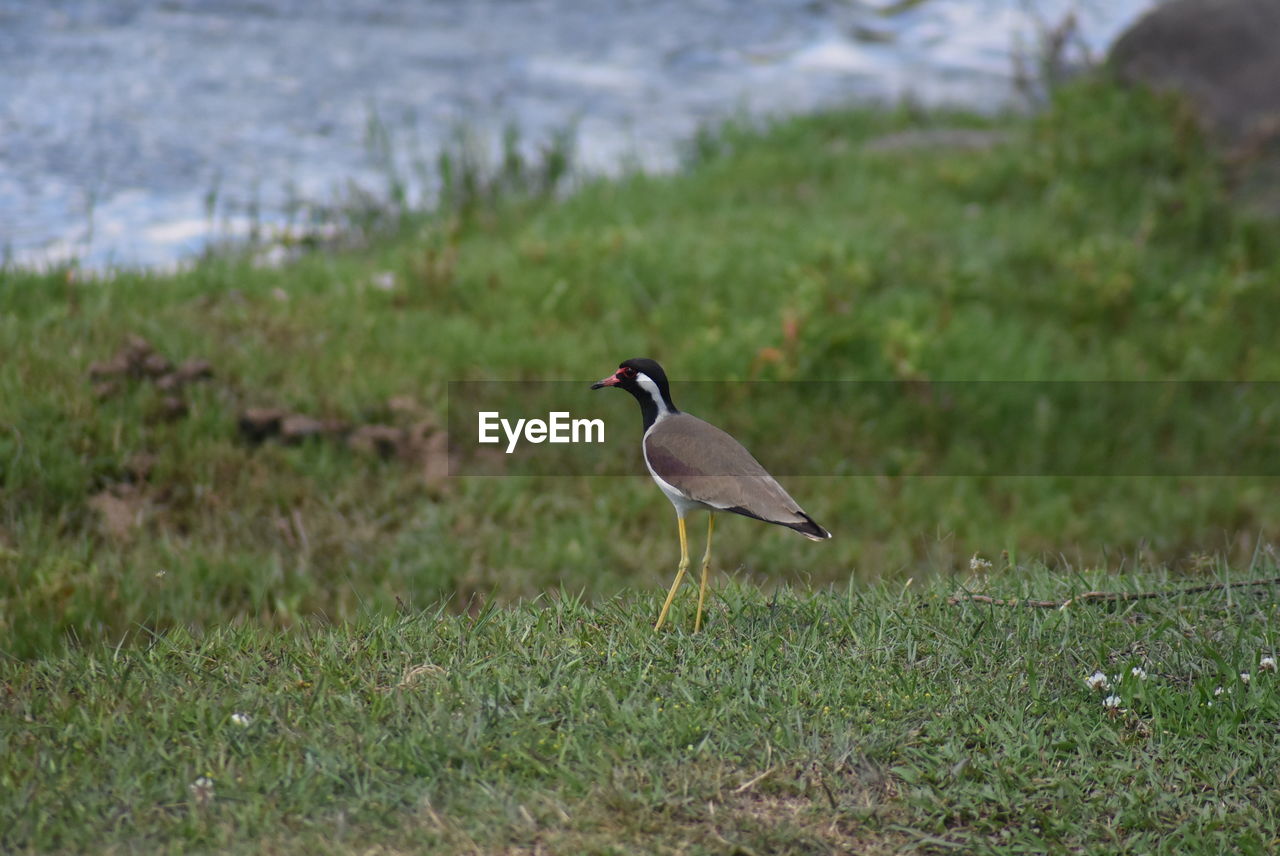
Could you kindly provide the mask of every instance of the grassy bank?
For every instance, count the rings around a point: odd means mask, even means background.
[[[234,852],[737,853],[916,852],[1262,853],[1274,850],[1280,814],[1273,773],[1279,753],[1280,675],[1258,667],[1279,645],[1275,589],[1237,589],[1111,605],[1078,603],[1062,610],[947,603],[950,585],[935,583],[764,594],[739,580],[722,588],[703,634],[651,632],[659,597],[613,597],[594,607],[564,594],[468,617],[435,610],[377,614],[340,627],[310,623],[285,634],[247,626],[155,637],[145,649],[88,648],[31,663],[2,665],[0,841],[7,852]],[[1101,574],[1067,580],[1043,569],[1030,569],[1021,585],[991,584],[991,594],[1062,597],[1117,580]],[[1177,580],[1130,575],[1120,587],[1175,587]],[[677,622],[691,624],[692,598],[679,601]],[[1092,690],[1084,680],[1099,669],[1109,688]]]
[[[708,135],[692,148],[686,173],[588,182],[568,199],[485,193],[362,248],[313,252],[278,270],[221,255],[174,274],[0,271],[0,848],[6,851],[412,852],[943,852],[1267,852],[1277,845],[1278,674],[1259,667],[1279,646],[1275,587],[1236,588],[1052,609],[946,602],[959,587],[1058,600],[1091,589],[1141,591],[1274,575],[1280,499],[1269,477],[929,476],[965,467],[937,400],[868,399],[846,412],[866,474],[785,479],[788,487],[837,538],[820,546],[739,518],[718,526],[717,585],[706,633],[690,636],[692,598],[678,600],[671,634],[649,629],[677,557],[670,508],[646,477],[449,478],[444,463],[445,386],[450,380],[597,379],[627,356],[658,357],[675,379],[930,382],[946,380],[1272,380],[1280,378],[1280,232],[1237,217],[1190,121],[1174,106],[1091,82],[1062,90],[1042,116],[989,119],[904,110],[842,112]],[[778,386],[776,396],[705,415],[727,426],[748,411],[757,431],[785,427],[806,403],[801,388]],[[1191,449],[1225,414],[1187,410],[1160,441],[1175,452]],[[966,424],[1002,447],[1022,444],[1035,423],[980,412]],[[296,445],[268,436],[263,407],[310,416]],[[978,147],[945,145],[920,133],[960,128],[987,132]],[[1073,413],[1085,443],[1117,427]],[[1083,679],[1098,669],[1111,686],[1096,692]]]
[[[1031,120],[859,111],[790,120],[761,131],[729,128],[700,142],[684,175],[590,182],[565,202],[511,196],[407,224],[403,232],[362,250],[313,253],[277,271],[221,256],[174,276],[120,272],[108,280],[7,270],[0,274],[0,627],[6,652],[27,657],[78,640],[146,639],[143,630],[215,627],[233,619],[281,627],[316,613],[338,619],[366,606],[523,598],[560,585],[593,599],[632,586],[665,585],[676,551],[670,510],[645,479],[449,479],[441,474],[438,437],[449,379],[595,379],[629,355],[657,356],[677,379],[935,380],[1270,379],[1280,376],[1274,332],[1280,324],[1280,237],[1238,218],[1224,203],[1221,178],[1187,119],[1173,107],[1093,83],[1064,91],[1048,112]],[[1202,565],[1208,553],[1244,562],[1275,532],[1280,500],[1267,479],[894,477],[788,478],[787,485],[839,538],[817,551],[743,520],[723,527],[718,563],[764,583],[894,578],[961,569],[975,552],[1016,563],[1041,554],[1075,566]],[[345,423],[402,425],[412,442],[388,459],[335,442],[249,444],[236,426],[243,410],[267,405]],[[949,451],[914,420],[870,408],[847,415],[868,461],[910,461],[909,473],[947,472]],[[89,373],[138,335],[170,362],[206,359],[213,375],[173,391],[152,380]],[[885,134],[942,127],[992,128],[1004,141],[976,148],[884,143]],[[803,399],[753,405],[753,421],[782,425]],[[988,425],[996,442],[1017,442],[1027,424],[1002,420]],[[733,428],[732,412],[704,414]]]

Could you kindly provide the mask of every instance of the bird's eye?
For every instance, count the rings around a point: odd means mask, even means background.
[[[624,367],[622,371],[624,377],[630,378],[634,378],[637,373],[636,369],[633,367]]]

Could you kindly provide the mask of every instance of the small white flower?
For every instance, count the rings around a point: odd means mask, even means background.
[[[992,568],[992,562],[975,554],[971,558],[969,565],[971,571],[974,572],[986,571]]]
[[[1109,689],[1109,684],[1107,676],[1101,671],[1095,671],[1093,674],[1085,678],[1085,682],[1090,690],[1099,691]]]
[[[1222,695],[1225,689],[1221,686],[1218,686],[1214,691],[1213,695],[1216,697]]]
[[[1103,705],[1105,709],[1111,710],[1115,710],[1120,708],[1122,700],[1118,695],[1110,695],[1103,700]]]
[[[1239,674],[1240,679],[1242,683],[1248,685],[1251,680],[1251,674],[1246,672]]]
[[[232,714],[230,718],[231,722],[236,725],[247,728],[251,724],[252,719],[249,715],[237,712]]]
[[[1146,672],[1143,668],[1135,666],[1131,670],[1131,675],[1139,680],[1146,680],[1148,676]]]
[[[1273,672],[1277,671],[1277,666],[1276,659],[1271,656],[1264,656],[1260,659],[1259,666],[1259,671]]]
[[[214,797],[214,782],[208,777],[204,776],[200,776],[187,787],[192,797],[197,804],[202,805],[212,801]]]
[[[393,272],[385,271],[376,273],[371,278],[371,284],[377,289],[383,291],[393,291],[396,287],[396,277]]]

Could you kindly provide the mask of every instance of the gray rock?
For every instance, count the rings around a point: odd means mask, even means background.
[[[1169,0],[1140,19],[1113,45],[1108,62],[1122,81],[1183,94],[1234,169],[1237,196],[1258,211],[1280,216],[1280,0]]]

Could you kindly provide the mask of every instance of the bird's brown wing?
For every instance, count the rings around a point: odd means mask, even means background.
[[[680,412],[661,419],[649,430],[644,440],[644,451],[648,465],[656,475],[691,499],[722,510],[730,511],[792,528],[812,538],[826,538],[830,535],[802,510],[798,504],[747,450],[729,434],[702,420]]]

